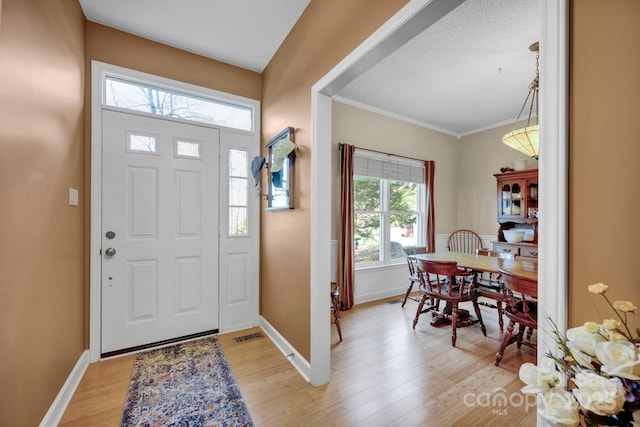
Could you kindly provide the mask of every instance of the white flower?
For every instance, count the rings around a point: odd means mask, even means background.
[[[586,330],[591,333],[595,333],[599,331],[600,330],[600,326],[598,323],[594,322],[585,322],[584,325],[583,325]]]
[[[633,312],[637,307],[632,303],[628,301],[614,301],[613,303],[613,307],[618,310],[624,312]]]
[[[520,367],[520,379],[527,385],[521,391],[525,393],[537,393],[538,414],[548,422],[556,426],[578,426],[583,421],[591,425],[595,422],[594,417],[608,417],[612,420],[620,416],[629,426],[640,427],[640,395],[637,388],[640,383],[640,345],[631,332],[627,323],[627,313],[633,313],[637,308],[632,302],[616,300],[612,303],[606,296],[608,286],[602,283],[594,283],[588,287],[590,293],[603,296],[618,318],[604,319],[602,323],[586,322],[581,326],[568,329],[564,335],[550,319],[559,355],[552,352],[541,363],[547,362],[552,365],[543,369],[530,363]],[[635,332],[640,340],[640,328],[636,328]],[[629,407],[625,408],[625,403],[628,399]]]
[[[578,411],[579,408],[578,403],[571,394],[561,387],[553,387],[550,391],[538,394],[538,405],[537,412],[547,421],[552,424],[574,427],[578,425],[580,421]]]
[[[603,294],[608,288],[608,286],[602,283],[594,283],[596,284],[589,285],[588,288],[589,292],[596,294]]]
[[[632,342],[622,340],[610,341],[599,343],[595,347],[596,354],[602,365],[601,370],[609,375],[616,376],[633,380],[640,380],[640,362],[638,353],[638,349]]]
[[[593,373],[577,373],[573,381],[578,388],[573,390],[573,395],[578,401],[581,407],[598,415],[614,415],[621,411],[625,400],[625,391],[619,378],[606,378]]]
[[[627,337],[623,334],[619,332],[615,331],[617,332],[611,332],[609,335],[610,342],[611,341],[628,341]]]
[[[603,324],[604,328],[609,331],[615,330],[620,328],[621,324],[621,322],[617,320],[613,319],[604,319]]]
[[[597,333],[591,332],[583,326],[571,328],[566,331],[567,344],[570,349],[577,349],[591,356],[595,356],[595,345],[600,342],[607,341],[604,337]]]
[[[520,366],[519,375],[521,381],[528,385],[520,390],[523,393],[537,393],[546,392],[559,383],[559,379],[556,371],[552,369],[547,369],[543,367],[538,367],[531,363],[525,363]]]

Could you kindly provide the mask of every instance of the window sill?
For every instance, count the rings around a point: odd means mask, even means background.
[[[356,272],[361,271],[382,270],[389,269],[407,268],[406,266],[406,262],[396,262],[398,263],[388,264],[381,264],[366,266],[359,266],[361,267],[356,266],[355,269]]]

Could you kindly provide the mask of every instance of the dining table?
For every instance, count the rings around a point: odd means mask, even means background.
[[[524,257],[518,257],[514,259],[506,259],[492,256],[472,254],[460,252],[439,252],[409,255],[407,257],[419,260],[456,262],[459,267],[466,270],[470,270],[482,273],[484,272],[499,275],[501,269],[515,275],[537,281],[537,267],[538,261],[536,258]],[[434,316],[431,322],[431,326],[440,326],[449,322],[448,320],[451,308],[448,303],[440,314],[431,308],[424,311],[431,310]],[[460,309],[460,314],[463,319],[469,316],[468,311]]]
[[[410,258],[427,260],[428,261],[456,261],[459,267],[479,272],[483,272],[499,274],[501,269],[518,276],[533,280],[537,280],[538,272],[538,262],[537,258],[523,257],[517,257],[514,259],[505,259],[497,257],[484,255],[480,255],[458,252],[447,252],[439,252],[409,255]]]

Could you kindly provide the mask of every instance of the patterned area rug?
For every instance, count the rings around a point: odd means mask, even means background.
[[[218,426],[254,426],[252,420],[222,349],[215,337],[207,338],[143,352],[138,354],[135,361],[122,420],[121,426]]]

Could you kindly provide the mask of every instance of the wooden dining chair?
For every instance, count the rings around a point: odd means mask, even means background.
[[[478,284],[485,280],[490,281],[492,278],[493,274],[489,272],[478,272]],[[495,256],[495,253],[493,251],[486,249],[476,249],[475,253],[476,255],[485,256]]]
[[[336,282],[332,282],[331,285],[332,289],[331,290],[331,308],[333,316],[333,321],[336,326],[340,341],[342,341],[341,325],[340,325],[339,288]]]
[[[474,254],[479,249],[483,249],[482,240],[478,234],[473,231],[465,229],[460,229],[451,233],[448,239],[447,248],[449,252],[460,252]]]
[[[432,311],[436,322],[445,319],[451,322],[452,328],[451,342],[455,347],[457,336],[457,328],[464,326],[468,326],[476,323],[480,324],[482,332],[486,337],[486,331],[478,304],[478,295],[476,287],[476,273],[459,268],[456,261],[436,261],[418,260],[418,276],[420,280],[420,288],[422,295],[413,324],[414,330],[421,314],[427,311]],[[466,310],[460,310],[458,304],[462,302],[472,302],[474,307],[477,318],[472,320]],[[445,301],[445,306],[441,312],[437,312],[440,300]],[[432,304],[424,311],[424,306],[428,301]]]
[[[427,247],[409,247],[404,250],[407,255],[407,261],[409,272],[409,285],[405,294],[401,307],[405,306],[407,299],[409,299],[420,302],[420,297],[410,296],[413,289],[414,283],[420,282],[417,273],[417,260],[411,257],[411,255],[418,254],[422,254],[427,253]]]
[[[503,286],[501,282],[501,275],[496,273],[478,272],[477,286],[480,296],[495,301],[495,304],[480,300],[478,304],[496,309],[498,316],[498,322],[500,331],[502,332],[504,328],[503,311],[503,303],[506,303],[506,298],[503,291]],[[488,250],[480,249],[476,251],[476,255],[483,256],[492,256],[505,259],[515,259],[517,255],[512,253],[499,252],[495,252]]]
[[[511,274],[505,270],[499,269],[504,287],[504,293],[507,303],[505,310],[505,314],[509,320],[509,324],[504,334],[501,344],[495,357],[495,365],[498,366],[503,357],[506,347],[514,342],[517,342],[517,348],[521,348],[522,344],[535,348],[537,347],[536,342],[530,341],[531,335],[527,333],[527,338],[524,337],[527,327],[531,331],[537,328],[537,280],[533,280]],[[515,336],[513,334],[516,324],[518,325],[518,330]]]

